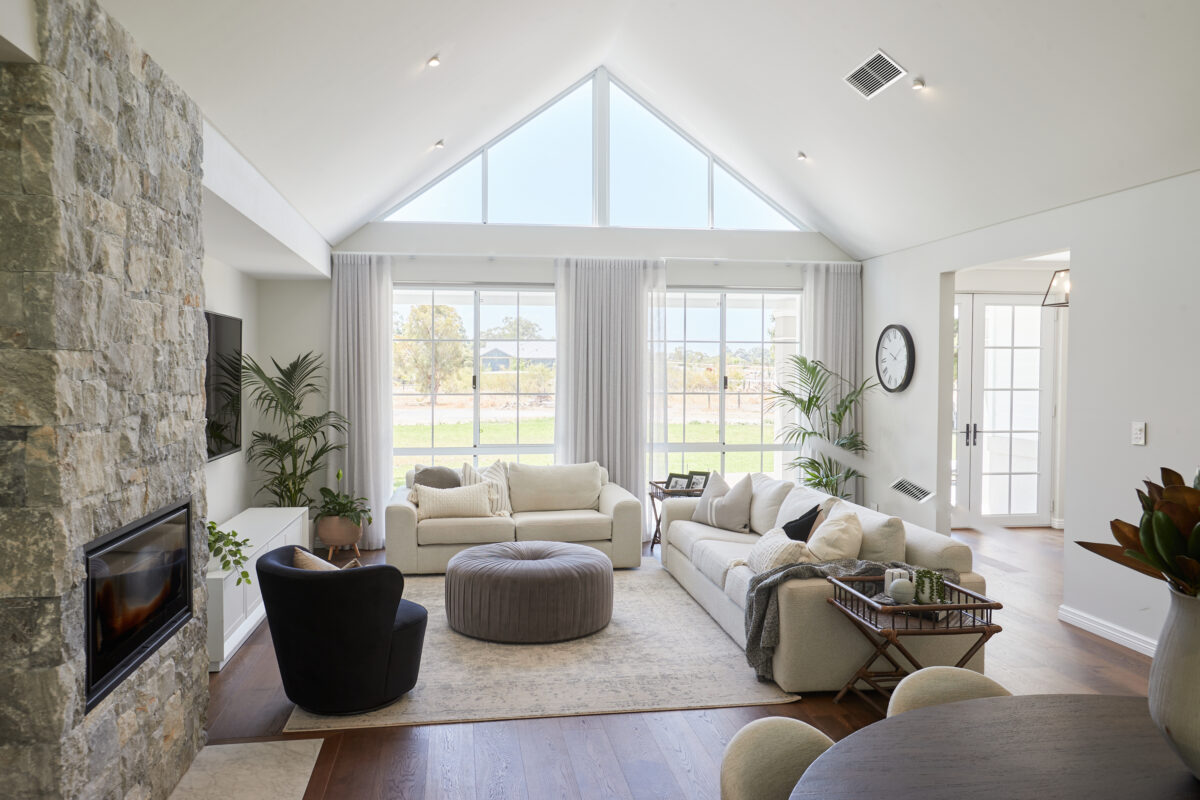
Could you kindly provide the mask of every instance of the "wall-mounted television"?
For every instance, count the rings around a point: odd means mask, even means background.
[[[208,333],[208,349],[205,380],[207,453],[210,461],[241,449],[241,399],[242,319],[205,311]]]

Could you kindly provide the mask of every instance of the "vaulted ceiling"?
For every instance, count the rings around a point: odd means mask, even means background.
[[[1200,94],[1186,65],[1200,35],[1200,4],[1191,0],[690,0],[543,0],[400,2],[393,0],[102,0],[108,9],[199,104],[204,114],[327,239],[336,243],[601,64],[795,215],[861,259],[1200,168]],[[842,77],[880,47],[912,74],[868,101],[846,86]],[[907,88],[918,75],[928,83],[923,93]],[[425,66],[436,52],[442,66]]]

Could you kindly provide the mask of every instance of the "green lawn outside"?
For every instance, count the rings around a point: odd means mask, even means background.
[[[472,423],[462,422],[435,425],[433,447],[468,447],[472,445]],[[768,423],[762,431],[757,424],[731,423],[726,425],[727,444],[761,444],[760,434],[769,445],[773,440],[773,426]],[[553,444],[554,420],[547,418],[536,418],[520,423],[521,444]],[[397,425],[393,427],[393,447],[421,448],[430,446],[429,425]],[[516,423],[481,422],[481,444],[509,444],[515,441],[517,433]],[[686,441],[690,443],[718,443],[718,424],[705,422],[689,422],[686,427]],[[668,426],[668,442],[677,443],[684,441],[684,425],[677,423]]]

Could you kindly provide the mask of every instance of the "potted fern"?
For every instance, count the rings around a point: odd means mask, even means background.
[[[339,487],[336,491],[326,487],[321,487],[322,502],[315,517],[318,537],[329,549],[328,559],[332,559],[334,547],[353,545],[356,556],[361,556],[357,543],[361,539],[363,520],[370,524],[373,520],[366,498],[353,496],[339,490],[344,473],[339,469],[335,475]]]

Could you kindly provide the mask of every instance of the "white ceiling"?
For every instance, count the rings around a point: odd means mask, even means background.
[[[1200,97],[1187,61],[1200,33],[1200,4],[1191,0],[906,0],[688,0],[437,2],[286,0],[103,0],[108,8],[199,104],[203,112],[324,236],[335,243],[601,64],[792,212],[860,259],[1200,168]],[[866,102],[841,79],[878,47],[913,74]],[[918,74],[930,87],[920,94],[907,87]],[[425,60],[439,52],[443,66],[428,70]]]

